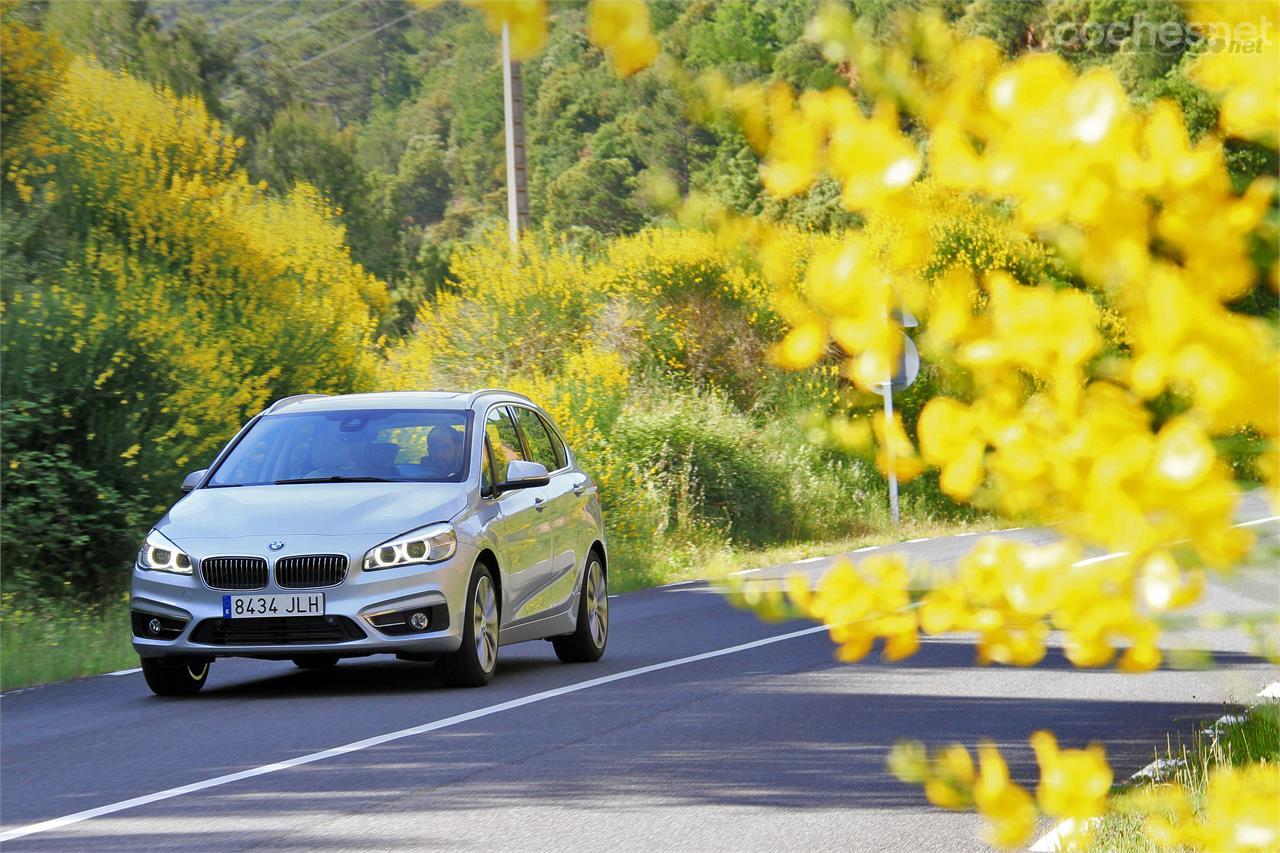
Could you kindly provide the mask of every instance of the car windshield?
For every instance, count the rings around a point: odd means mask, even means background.
[[[208,485],[216,487],[323,482],[460,482],[465,479],[470,435],[468,413],[456,411],[404,410],[344,410],[336,411],[269,415],[258,420],[213,473]]]

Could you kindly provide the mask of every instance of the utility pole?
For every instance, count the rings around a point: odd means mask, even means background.
[[[513,246],[517,246],[520,232],[527,228],[529,215],[525,150],[524,113],[524,95],[520,63],[511,61],[509,28],[504,24],[502,37],[504,97],[508,206],[508,224],[509,236]]]

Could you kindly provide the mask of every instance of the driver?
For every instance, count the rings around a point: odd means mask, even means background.
[[[429,432],[427,440],[427,455],[420,458],[420,466],[424,476],[434,479],[443,479],[455,476],[461,471],[463,463],[463,438],[461,433],[449,426],[436,426]]]

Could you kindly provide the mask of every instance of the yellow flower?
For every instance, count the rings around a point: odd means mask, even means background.
[[[1084,750],[1060,750],[1053,735],[1045,730],[1032,734],[1030,741],[1040,766],[1041,776],[1036,791],[1040,806],[1048,814],[1057,818],[1087,819],[1104,813],[1113,777],[1102,746],[1094,743]]]
[[[930,764],[929,777],[925,783],[925,793],[930,802],[941,807],[951,809],[959,809],[967,807],[971,802],[971,790],[975,777],[975,770],[972,758],[968,750],[962,744],[953,744],[937,752]]]
[[[888,474],[891,458],[894,471],[901,482],[910,481],[922,471],[924,467],[902,425],[901,416],[895,412],[892,422],[888,422],[882,413],[877,412],[872,419],[873,430],[879,448],[876,457],[877,466],[884,473]]]
[[[1274,9],[1272,4],[1239,2],[1189,3],[1187,16],[1193,23],[1208,27],[1209,32],[1220,38],[1224,30],[1231,35],[1213,49],[1203,52],[1192,67],[1190,77],[1200,86],[1222,97],[1220,109],[1220,126],[1225,134],[1275,144],[1280,121],[1280,50],[1274,30],[1274,20],[1267,14]]]
[[[465,4],[483,11],[486,29],[499,36],[504,28],[508,28],[511,56],[514,62],[532,58],[541,50],[547,40],[547,11],[546,0],[463,0]]]
[[[790,369],[798,369],[809,366],[819,359],[827,348],[828,340],[825,328],[821,323],[811,322],[793,328],[782,342],[775,347],[773,354],[774,359],[780,366]]]
[[[648,7],[644,0],[592,0],[588,8],[587,19],[587,33],[591,42],[604,50],[609,55],[616,73],[620,76],[628,76],[651,65],[659,51],[659,45],[651,33]]]
[[[770,90],[769,110],[773,128],[769,139],[767,156],[760,169],[761,179],[766,189],[776,197],[785,197],[805,191],[818,176],[821,166],[825,129],[814,108],[818,96],[810,92],[802,102],[809,114],[795,110],[790,92],[781,86]]]
[[[921,413],[917,426],[921,455],[925,462],[941,467],[940,486],[945,493],[958,500],[966,500],[981,483],[984,475],[983,461],[985,445],[978,437],[977,424],[968,407],[958,401],[944,397],[935,397],[927,403]]]
[[[979,774],[973,790],[974,801],[979,811],[989,822],[984,834],[988,843],[993,846],[1008,849],[1025,846],[1035,828],[1039,816],[1033,799],[1025,789],[1010,780],[1007,767],[997,748],[989,742],[979,745]]]
[[[1273,850],[1280,846],[1280,810],[1275,806],[1280,799],[1280,766],[1273,763],[1254,763],[1239,767],[1216,767],[1210,773],[1207,783],[1203,816],[1197,819],[1187,804],[1185,794],[1180,786],[1173,786],[1157,805],[1174,816],[1176,823],[1159,814],[1148,819],[1144,829],[1148,836],[1162,847],[1186,846],[1202,850],[1226,853]]]

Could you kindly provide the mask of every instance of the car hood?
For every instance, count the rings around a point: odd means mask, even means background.
[[[450,520],[467,506],[466,484],[432,483],[320,483],[232,487],[197,489],[176,503],[156,527],[174,542],[195,539],[233,539],[292,535],[319,536],[393,536],[433,522]]]

